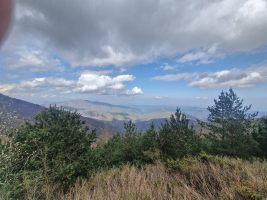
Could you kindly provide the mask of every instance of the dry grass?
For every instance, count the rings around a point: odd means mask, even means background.
[[[167,164],[168,168],[160,162],[154,165],[147,166],[140,169],[133,166],[128,165],[121,168],[113,169],[97,173],[92,179],[80,181],[66,195],[62,195],[57,199],[68,200],[114,200],[145,200],[188,199],[197,199],[201,200],[212,199],[267,199],[267,163],[258,161],[251,162],[234,159],[213,157],[210,161],[189,158],[178,161],[172,161]]]

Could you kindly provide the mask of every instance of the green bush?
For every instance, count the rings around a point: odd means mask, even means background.
[[[17,187],[21,189],[19,190],[12,189],[10,196],[16,198],[16,192],[22,193],[28,188],[25,188],[25,176],[28,185],[31,185],[30,181],[35,181],[38,176],[38,185],[40,185],[40,192],[42,186],[47,184],[56,186],[60,189],[66,191],[71,185],[75,183],[78,177],[88,177],[93,166],[91,159],[93,156],[92,144],[95,140],[95,131],[89,131],[87,127],[84,126],[79,114],[66,111],[62,108],[55,107],[51,107],[46,109],[36,116],[34,123],[26,123],[17,133],[12,141],[9,154],[6,154],[10,159],[6,174],[12,174],[8,178],[12,181],[18,182]],[[42,198],[43,194],[41,192],[38,198]]]

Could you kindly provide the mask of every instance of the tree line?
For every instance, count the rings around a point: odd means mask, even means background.
[[[93,175],[96,171],[119,166],[128,163],[140,166],[160,160],[179,159],[189,156],[195,156],[203,152],[214,155],[229,156],[247,159],[255,157],[267,158],[267,118],[257,119],[257,113],[250,113],[251,106],[243,106],[243,100],[238,97],[233,90],[222,91],[218,98],[214,100],[214,106],[208,107],[209,115],[206,122],[199,121],[203,131],[197,133],[191,125],[189,120],[179,108],[158,129],[152,124],[148,130],[142,133],[138,131],[135,124],[131,121],[124,124],[125,131],[112,136],[107,142],[103,143],[97,138],[95,130],[89,130],[80,118],[80,114],[67,111],[65,109],[54,106],[47,109],[38,114],[33,123],[27,123],[19,129],[11,138],[9,143],[1,145],[0,184],[0,192],[9,190],[8,199],[20,199],[25,193],[25,187],[35,187],[42,190],[44,185],[53,185],[60,190],[66,191],[80,178],[87,178]],[[46,197],[40,196],[40,199]]]

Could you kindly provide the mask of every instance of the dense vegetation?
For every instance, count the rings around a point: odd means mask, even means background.
[[[243,102],[231,89],[227,92],[222,92],[212,107],[207,107],[210,112],[207,122],[200,122],[205,131],[198,133],[190,126],[185,114],[179,109],[157,130],[152,123],[150,129],[143,133],[138,132],[135,125],[132,121],[125,123],[125,131],[110,138],[106,143],[96,137],[95,130],[90,130],[84,126],[79,114],[70,112],[58,107],[50,107],[39,114],[33,123],[27,123],[13,134],[9,142],[1,146],[0,182],[0,197],[4,199],[49,199],[58,198],[61,190],[63,195],[67,194],[70,188],[81,179],[93,178],[97,172],[127,165],[133,165],[142,170],[147,164],[164,163],[170,171],[177,171],[181,174],[185,166],[193,166],[197,163],[214,162],[222,167],[235,165],[215,156],[226,156],[251,160],[255,158],[262,159],[267,157],[267,119],[256,120],[256,113],[250,113],[251,106],[243,106]],[[263,189],[259,195],[265,197],[262,193]],[[266,167],[266,162],[261,165]],[[239,184],[238,180],[235,184]]]

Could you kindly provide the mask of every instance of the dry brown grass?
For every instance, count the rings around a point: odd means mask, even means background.
[[[213,157],[211,160],[206,161],[190,158],[178,161],[172,161],[166,166],[159,162],[154,165],[149,165],[142,168],[138,168],[128,165],[123,167],[97,173],[96,175],[89,180],[79,181],[68,193],[57,198],[64,200],[138,200],[146,200],[189,199],[196,199],[200,200],[213,199],[267,199],[267,163],[258,161],[251,162],[234,159]]]

